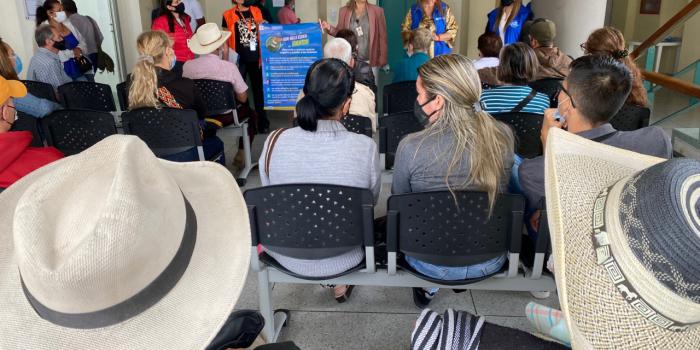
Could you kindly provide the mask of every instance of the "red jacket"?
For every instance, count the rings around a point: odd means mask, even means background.
[[[192,53],[187,44],[189,39],[191,39],[194,34],[190,25],[190,18],[186,15],[181,15],[181,19],[184,25],[180,26],[175,20],[174,25],[174,32],[170,32],[167,17],[167,15],[161,15],[154,20],[151,29],[154,30],[159,30],[167,33],[173,42],[173,48],[178,62],[185,62],[194,59],[195,57],[194,53]]]
[[[63,153],[52,147],[46,147],[42,148],[30,147],[32,140],[32,134],[27,131],[18,131],[16,132],[10,132],[0,133],[0,167],[0,188],[6,188],[26,175],[39,168],[63,157]]]

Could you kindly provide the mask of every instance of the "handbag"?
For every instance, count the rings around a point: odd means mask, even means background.
[[[81,56],[77,58],[70,58],[68,61],[64,62],[64,70],[68,76],[72,78],[72,79],[76,79],[82,76],[87,72],[92,70],[92,64],[85,56]]]
[[[259,312],[251,310],[240,310],[232,313],[229,317],[216,336],[205,350],[223,350],[232,348],[236,349],[241,348],[247,348],[252,345],[264,327],[265,321]]]

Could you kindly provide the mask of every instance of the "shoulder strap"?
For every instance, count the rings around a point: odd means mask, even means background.
[[[269,138],[268,146],[266,151],[265,162],[264,167],[265,173],[269,178],[270,172],[270,168],[271,156],[275,146],[278,140],[282,133],[289,128],[282,128],[276,130],[272,132]]]
[[[511,113],[518,113],[520,112],[533,100],[537,93],[538,92],[531,88],[531,90],[530,94],[526,97],[517,105],[511,110]]]

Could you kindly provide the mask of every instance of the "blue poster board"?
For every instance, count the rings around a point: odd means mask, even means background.
[[[291,110],[295,108],[297,98],[304,85],[305,77],[309,67],[316,61],[322,58],[323,53],[322,32],[318,23],[286,25],[261,24],[260,28],[263,80],[264,100],[265,110]]]

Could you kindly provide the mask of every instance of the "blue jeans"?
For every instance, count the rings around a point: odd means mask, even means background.
[[[225,166],[226,164],[224,154],[223,156],[224,145],[220,138],[213,136],[212,137],[208,137],[203,140],[203,151],[205,159],[209,160],[219,154],[223,155],[216,161]],[[199,159],[198,153],[196,147],[183,152],[162,157],[164,159],[175,162],[185,162],[198,161]]]
[[[511,176],[509,187],[509,192],[513,194],[523,194],[521,186],[519,182],[519,168],[523,161],[522,157],[516,154],[514,156],[514,162],[512,167]]]
[[[432,278],[448,281],[480,278],[495,273],[501,269],[505,263],[506,259],[506,254],[478,264],[462,267],[455,267],[439,266],[430,264],[408,256],[404,257],[409,265],[418,272]],[[431,294],[436,294],[439,288],[428,288],[427,291]]]
[[[49,100],[39,98],[31,94],[27,94],[25,97],[19,98],[14,98],[14,103],[17,111],[27,114],[35,118],[42,118],[62,107],[60,105]]]

